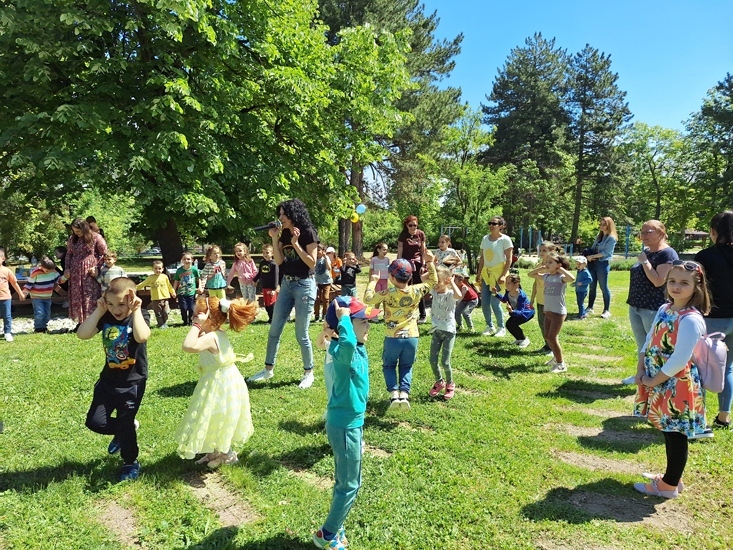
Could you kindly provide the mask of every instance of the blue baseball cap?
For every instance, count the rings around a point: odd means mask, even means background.
[[[335,311],[339,308],[348,308],[350,311],[350,317],[357,319],[370,319],[374,318],[380,314],[381,310],[368,306],[354,297],[348,296],[339,296],[330,303],[324,318],[329,328],[336,330],[338,323],[338,317]]]

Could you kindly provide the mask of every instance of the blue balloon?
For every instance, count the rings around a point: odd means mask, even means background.
[[[362,214],[366,211],[367,207],[362,202],[362,204],[357,205],[355,209],[358,214]]]

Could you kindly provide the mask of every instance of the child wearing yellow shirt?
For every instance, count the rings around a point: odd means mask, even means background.
[[[168,329],[167,322],[170,311],[169,300],[175,295],[175,291],[167,275],[164,271],[163,261],[155,260],[152,265],[154,273],[146,278],[144,281],[137,285],[137,291],[142,290],[147,287],[150,287],[151,297],[151,307],[155,314],[159,329]]]

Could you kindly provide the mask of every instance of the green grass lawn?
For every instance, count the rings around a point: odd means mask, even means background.
[[[496,339],[461,332],[452,357],[457,389],[452,402],[433,401],[426,395],[433,382],[428,360],[430,336],[421,338],[413,382],[412,411],[402,414],[388,413],[380,360],[384,324],[372,325],[368,347],[371,363],[371,393],[366,422],[363,486],[345,527],[353,549],[628,548],[730,548],[733,544],[732,472],[733,434],[717,432],[714,441],[691,444],[684,493],[674,502],[642,496],[631,487],[643,471],[662,471],[665,463],[662,436],[647,424],[629,417],[634,390],[617,382],[634,371],[634,346],[624,306],[629,272],[611,272],[612,318],[567,322],[561,334],[570,372],[550,375],[543,356],[530,354],[541,345],[536,319],[525,325],[532,344],[525,352],[514,348],[510,338]],[[108,440],[84,427],[85,415],[102,362],[101,338],[82,342],[73,335],[19,335],[13,344],[0,345],[0,415],[6,428],[0,436],[0,549],[68,549],[179,548],[306,549],[328,511],[333,463],[322,420],[326,402],[322,378],[323,351],[316,350],[316,383],[309,391],[296,388],[302,370],[292,322],[284,332],[274,380],[249,386],[255,433],[240,453],[240,463],[212,473],[176,456],[173,435],[196,383],[196,357],[179,351],[186,329],[154,330],[149,342],[150,379],[139,415],[142,476],[136,482],[116,483],[121,459],[106,455]],[[238,354],[254,353],[256,361],[240,366],[246,377],[263,365],[268,325],[259,321],[242,333],[229,333]],[[473,316],[479,333],[485,326],[479,310]],[[714,395],[708,397],[710,416],[718,410]],[[573,313],[575,296],[568,292],[568,302]]]

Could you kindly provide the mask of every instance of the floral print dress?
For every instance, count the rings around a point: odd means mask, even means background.
[[[95,277],[89,274],[90,268],[99,268],[102,264],[102,260],[107,250],[107,245],[103,237],[99,233],[94,233],[94,239],[91,245],[87,244],[83,239],[73,236],[69,238],[67,244],[66,267],[69,272],[69,288],[68,292],[69,310],[69,317],[78,323],[82,323],[94,310],[97,305],[97,301],[101,296],[101,286]]]
[[[691,357],[685,367],[672,377],[663,383],[651,388],[642,385],[637,387],[633,415],[640,417],[646,417],[651,424],[659,430],[667,432],[679,432],[691,436],[697,431],[703,431],[706,425],[704,395],[702,388],[698,369]],[[660,371],[674,351],[679,332],[679,324],[684,315],[697,312],[693,307],[677,311],[670,310],[670,303],[659,308],[651,330],[651,338],[645,352],[644,365],[647,376],[653,377]]]

